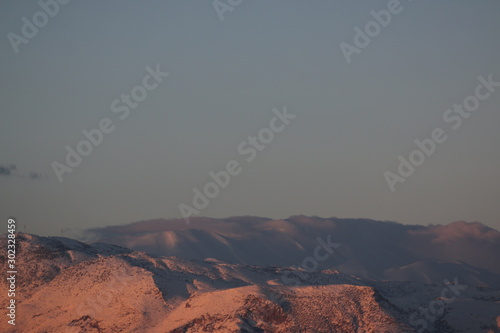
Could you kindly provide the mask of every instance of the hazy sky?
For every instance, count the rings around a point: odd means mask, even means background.
[[[408,224],[443,224],[458,220],[479,221],[500,229],[499,125],[500,88],[478,88],[485,100],[455,130],[458,120],[443,120],[446,111],[476,93],[479,75],[500,83],[500,2],[496,0],[401,1],[399,7],[389,1],[244,1],[228,8],[227,0],[219,2],[222,21],[211,1],[73,1],[63,5],[47,7],[53,17],[36,13],[42,10],[37,1],[4,0],[0,5],[0,109],[0,210],[3,220],[12,215],[32,233],[59,236],[61,228],[87,228],[157,218],[180,217],[179,204],[193,206],[194,188],[202,189],[211,179],[208,172],[224,170],[229,160],[237,161],[241,170],[199,214],[205,216],[255,215],[282,219],[296,214],[393,220]],[[399,154],[408,159],[411,152],[418,148],[413,141],[428,139],[435,128],[441,128],[448,138],[403,182],[397,182],[393,193],[383,173],[387,171],[398,174]],[[61,183],[52,167],[54,161],[66,165],[66,145],[75,149],[85,137],[81,131],[95,129],[106,117],[114,128],[71,173],[63,173]],[[296,117],[250,161],[237,151],[240,144],[266,127],[283,107]],[[385,28],[373,23],[369,44],[353,53],[348,64],[340,46],[343,41],[355,47],[355,27],[362,28],[375,18],[369,12],[387,9],[389,4],[394,12]],[[138,99],[145,90],[148,95],[125,118],[125,111],[112,112],[113,101],[131,93],[157,65],[168,74],[159,85],[151,76],[145,82],[153,90],[135,89]],[[35,34],[29,27],[36,19],[40,26]],[[127,105],[119,99],[115,107]],[[269,140],[269,129],[261,133]]]

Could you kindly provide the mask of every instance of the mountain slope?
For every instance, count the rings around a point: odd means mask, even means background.
[[[298,268],[266,267],[227,263],[216,259],[192,260],[170,257],[156,257],[110,245],[100,244],[89,245],[68,239],[18,234],[18,265],[23,277],[19,282],[17,332],[254,332],[413,332],[424,324],[413,318],[418,311],[440,297],[447,285],[423,285],[412,282],[380,282],[347,275],[333,270],[313,271],[307,272]],[[468,286],[434,318],[424,323],[432,330],[436,327],[446,327],[454,332],[493,332],[497,331],[500,311],[500,293],[496,290]],[[283,277],[289,272],[297,277],[294,284],[287,283]],[[10,332],[3,320],[0,324],[0,331]],[[6,239],[4,235],[0,238],[0,245],[5,246]],[[6,295],[1,293],[0,302],[5,305]],[[6,282],[2,281],[0,286],[6,289]]]
[[[467,284],[500,287],[500,232],[478,223],[455,222],[445,226],[418,226],[362,219],[346,219],[293,216],[284,220],[276,220],[254,217],[234,217],[223,219],[193,218],[189,225],[180,219],[143,221],[125,225],[88,230],[87,235],[95,240],[118,245],[158,255],[175,256],[190,259],[216,258],[228,262],[262,266],[269,265],[289,266],[301,264],[299,259],[309,256],[318,244],[318,236],[325,240],[329,236],[332,242],[341,244],[334,256],[322,263],[322,268],[333,268],[349,274],[375,279],[399,280],[403,279],[428,283],[440,283],[443,276],[460,275]]]

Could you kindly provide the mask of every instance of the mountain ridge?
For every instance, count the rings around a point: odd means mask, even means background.
[[[428,275],[406,269],[404,276],[408,279],[425,283],[439,283],[442,276],[453,274],[463,275],[466,283],[500,287],[500,232],[477,222],[454,222],[447,225],[405,225],[390,221],[379,221],[368,219],[348,219],[312,217],[298,215],[283,219],[274,219],[246,216],[223,218],[193,218],[188,226],[182,219],[140,221],[126,225],[90,229],[86,235],[97,241],[114,244],[157,255],[174,256],[190,259],[216,258],[228,262],[263,266],[270,265],[287,266],[298,265],[297,259],[310,255],[317,245],[317,236],[331,237],[332,241],[342,245],[331,258],[322,263],[322,269],[337,269],[349,274],[380,280],[399,280],[404,267],[420,262],[427,262]],[[439,263],[457,262],[453,265],[443,265],[438,269]],[[442,270],[438,275],[431,271]],[[425,275],[437,277],[430,280]]]
[[[350,275],[334,270],[320,270],[306,271],[302,268],[270,266],[255,266],[223,262],[215,259],[193,260],[171,257],[160,257],[108,244],[87,244],[61,237],[47,237],[18,233],[18,266],[23,272],[19,281],[18,330],[29,332],[193,332],[316,332],[416,332],[419,327],[428,327],[431,333],[444,327],[454,332],[496,332],[500,326],[500,290],[463,285],[462,281],[455,279],[451,286],[460,291],[456,294],[442,294],[450,285],[440,284],[424,285],[417,282],[376,281]],[[425,320],[418,310],[438,299],[440,295],[454,296],[447,306],[431,320]],[[298,277],[298,285],[285,284],[283,277],[287,271]],[[3,233],[0,238],[0,245],[5,245],[7,239]],[[11,332],[3,321],[0,327],[5,332]],[[0,301],[4,303],[6,296],[1,294]]]

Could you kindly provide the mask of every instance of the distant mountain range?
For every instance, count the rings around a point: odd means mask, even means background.
[[[404,225],[396,223],[362,219],[348,219],[295,216],[282,220],[246,216],[220,219],[204,218],[192,218],[188,226],[182,219],[162,219],[143,221],[130,224],[89,230],[86,236],[92,239],[158,255],[202,260],[206,258],[214,258],[227,262],[263,266],[274,265],[284,267],[295,265],[300,266],[303,259],[313,254],[318,236],[340,245],[328,259],[320,263],[320,269],[335,269],[345,273],[372,279],[398,281],[405,280],[426,283],[438,283],[451,276],[460,276],[463,283],[500,288],[500,232],[479,223],[456,222],[443,226]]]
[[[86,236],[97,237],[101,242],[84,242],[62,237],[43,237],[22,233],[17,233],[17,320],[14,328],[4,318],[0,323],[0,332],[66,333],[97,332],[144,332],[148,333],[213,332],[233,333],[242,332],[292,333],[315,332],[353,333],[466,332],[500,333],[500,290],[498,286],[499,232],[478,223],[453,223],[446,226],[407,226],[395,223],[356,219],[344,219],[295,216],[285,220],[245,217],[218,219],[199,218],[186,225],[183,220],[156,220],[91,230]],[[0,248],[7,248],[7,238],[4,233],[0,238]],[[8,304],[7,293],[1,292],[0,304]],[[8,280],[1,279],[0,288],[8,290]],[[138,251],[109,243],[119,244],[149,252]],[[0,253],[1,263],[7,260],[5,253]]]

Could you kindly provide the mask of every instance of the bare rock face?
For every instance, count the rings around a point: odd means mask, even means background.
[[[500,325],[500,291],[485,287],[466,286],[460,290],[460,295],[452,298],[453,294],[443,292],[448,286],[442,284],[426,285],[414,282],[375,281],[344,274],[333,269],[306,273],[299,268],[270,266],[266,267],[229,263],[214,259],[190,260],[172,257],[155,257],[116,246],[101,244],[89,245],[68,239],[19,234],[19,285],[17,296],[17,318],[15,330],[3,320],[0,324],[0,332],[31,332],[35,333],[80,332],[265,332],[273,333],[306,332],[386,332],[390,333],[415,332],[425,327],[429,332],[497,332]],[[284,272],[294,272],[301,277],[293,287],[283,283]],[[431,308],[443,303],[442,309],[436,313],[423,311]],[[1,293],[0,302],[5,305],[7,294]],[[1,237],[0,246],[5,246],[5,237]],[[1,281],[0,287],[7,288],[6,281]]]

